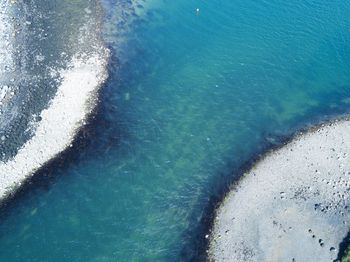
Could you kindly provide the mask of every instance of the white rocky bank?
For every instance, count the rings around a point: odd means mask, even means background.
[[[224,261],[245,262],[252,261],[267,262],[280,261],[311,262],[332,261],[337,258],[339,244],[348,233],[350,220],[349,212],[350,180],[350,120],[339,120],[302,134],[283,147],[267,154],[264,158],[257,162],[251,170],[245,174],[227,195],[217,211],[210,239],[209,258],[213,261]]]
[[[4,199],[10,193],[14,192],[25,180],[29,178],[40,168],[60,153],[70,146],[79,130],[84,124],[97,103],[97,92],[106,79],[107,75],[106,68],[108,57],[106,50],[104,55],[94,54],[74,58],[68,68],[56,73],[60,74],[62,81],[57,91],[55,96],[50,102],[47,108],[40,113],[40,121],[34,124],[36,126],[33,137],[26,142],[19,150],[15,157],[6,162],[0,162],[0,200]]]

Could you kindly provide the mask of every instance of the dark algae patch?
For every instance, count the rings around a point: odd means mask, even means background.
[[[337,262],[350,262],[350,232],[349,232],[342,242],[341,244],[340,242],[339,249],[338,258],[334,261]]]
[[[350,246],[348,246],[345,251],[344,254],[340,260],[336,260],[338,261],[343,262],[350,262]]]

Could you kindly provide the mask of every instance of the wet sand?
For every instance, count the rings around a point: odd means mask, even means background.
[[[270,152],[253,166],[232,189],[224,199],[216,214],[210,239],[209,258],[213,261],[310,261],[332,261],[337,258],[339,245],[346,236],[349,230],[350,163],[349,159],[350,149],[350,122],[347,118],[326,124],[299,135],[289,143],[280,149]]]

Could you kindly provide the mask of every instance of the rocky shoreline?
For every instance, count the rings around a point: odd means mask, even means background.
[[[16,1],[0,1],[0,5],[3,9],[0,13],[0,46],[3,50],[0,55],[1,60],[0,81],[1,88],[0,108],[2,128],[1,132],[0,187],[0,199],[1,203],[19,189],[37,172],[72,146],[80,130],[84,128],[97,105],[99,93],[108,76],[108,67],[110,52],[106,47],[101,35],[103,26],[102,7],[97,1],[60,3],[60,5],[49,2],[44,3]],[[62,14],[66,14],[67,18],[63,23]],[[16,45],[23,47],[20,51],[16,49]],[[10,91],[13,99],[8,99]],[[47,27],[40,28],[41,23]],[[52,7],[57,8],[51,12]],[[9,80],[9,75],[14,78]],[[16,72],[14,65],[18,67]]]
[[[350,119],[335,120],[327,125],[322,125],[296,137],[289,143],[283,147],[269,153],[255,164],[232,189],[227,195],[216,213],[213,229],[210,238],[209,259],[213,261],[332,261],[337,258],[339,246],[349,231],[349,205],[350,165],[348,158],[350,151]]]

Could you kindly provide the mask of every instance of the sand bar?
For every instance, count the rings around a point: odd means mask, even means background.
[[[238,262],[261,261],[306,261],[310,262],[331,261],[337,258],[339,245],[347,234],[349,230],[350,163],[349,159],[350,149],[350,121],[346,119],[326,124],[298,136],[285,146],[268,154],[254,165],[252,169],[245,174],[225,197],[216,214],[210,239],[209,258],[213,261],[233,261]]]
[[[61,72],[55,72],[60,74],[62,81],[55,96],[50,102],[47,108],[41,112],[39,120],[36,124],[34,136],[21,147],[14,158],[6,162],[0,162],[0,199],[4,198],[10,193],[14,192],[26,179],[30,177],[41,167],[47,162],[69,147],[80,127],[84,125],[89,115],[95,107],[97,100],[97,92],[106,79],[107,75],[106,68],[108,53],[106,50],[104,55],[98,54],[91,54],[73,58],[69,67]]]

